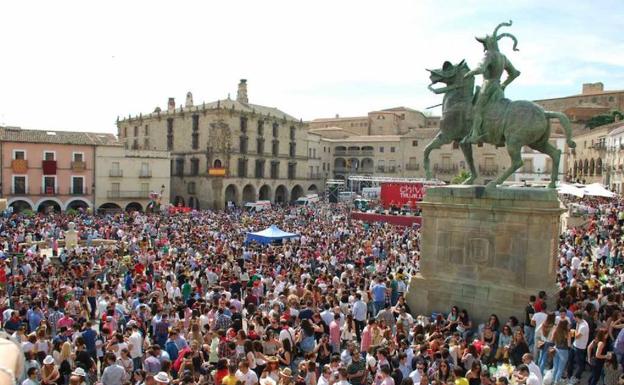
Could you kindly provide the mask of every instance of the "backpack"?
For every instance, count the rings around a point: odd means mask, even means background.
[[[314,350],[315,346],[315,340],[313,335],[309,336],[304,336],[300,343],[300,348],[302,352],[307,353],[311,352]]]

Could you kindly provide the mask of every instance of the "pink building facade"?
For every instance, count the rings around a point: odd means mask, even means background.
[[[28,130],[4,127],[0,129],[0,136],[2,140],[0,147],[2,164],[1,169],[1,192],[3,197],[14,210],[31,210],[39,212],[58,211],[82,208],[92,208],[94,203],[95,147],[99,143],[116,140],[113,135],[72,132]]]

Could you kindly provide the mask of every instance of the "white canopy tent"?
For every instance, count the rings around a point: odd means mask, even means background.
[[[557,190],[559,194],[570,195],[575,196],[581,198],[585,195],[584,190],[573,185],[565,183],[560,183],[558,187],[557,186]]]
[[[595,183],[588,185],[575,185],[564,183],[560,183],[557,189],[558,193],[564,195],[570,195],[575,196],[581,198],[585,196],[590,196],[612,198],[616,196],[616,194],[610,191],[603,186],[599,183]]]
[[[602,184],[598,183],[592,183],[594,184],[587,185],[583,188],[584,194],[587,196],[594,196],[612,198],[616,196],[616,194],[612,192],[605,188]]]

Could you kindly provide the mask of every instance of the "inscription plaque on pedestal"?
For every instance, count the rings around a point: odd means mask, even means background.
[[[454,305],[467,309],[472,318],[482,320],[495,313],[504,318],[513,315],[521,317],[529,296],[541,290],[552,292],[556,289],[555,281],[560,218],[563,210],[555,190],[531,188],[508,188],[486,189],[480,186],[447,186],[429,188],[423,202],[421,202],[423,221],[422,225],[420,274],[412,278],[405,298],[414,314],[430,314],[434,312],[446,312]]]

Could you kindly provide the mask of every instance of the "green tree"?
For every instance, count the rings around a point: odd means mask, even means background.
[[[608,124],[614,123],[616,120],[620,120],[624,119],[624,114],[618,110],[614,110],[607,113],[601,114],[594,116],[587,122],[585,126],[590,129]]]
[[[452,178],[451,183],[454,184],[460,184],[466,180],[470,177],[470,174],[465,170],[461,170],[456,176]]]

